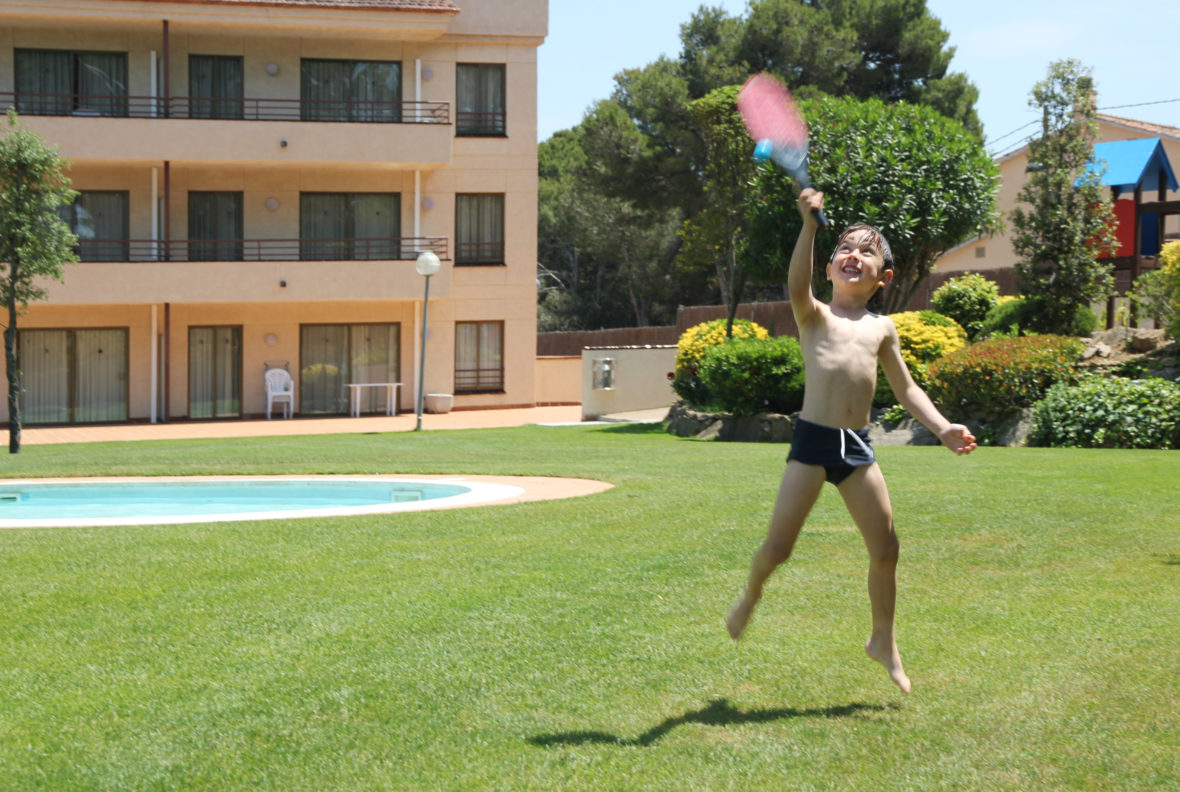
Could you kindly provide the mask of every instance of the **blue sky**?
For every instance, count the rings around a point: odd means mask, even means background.
[[[927,7],[950,34],[949,44],[957,48],[951,70],[965,73],[981,91],[976,107],[983,123],[989,150],[996,152],[1012,149],[1036,131],[1035,123],[1015,134],[1008,134],[1039,117],[1026,103],[1033,84],[1044,78],[1051,60],[1074,57],[1093,69],[1102,112],[1180,127],[1180,80],[1175,79],[1176,31],[1180,29],[1180,4],[1175,0],[1066,1],[1062,0],[993,0],[980,4],[956,0],[927,0]],[[549,0],[549,35],[539,52],[539,141],[580,122],[587,107],[611,94],[614,74],[625,68],[642,67],[664,54],[674,58],[679,54],[679,28],[702,3],[697,0]],[[720,6],[733,15],[744,14],[746,0],[712,0],[705,5]]]

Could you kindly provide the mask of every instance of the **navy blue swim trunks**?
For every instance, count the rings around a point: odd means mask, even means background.
[[[873,464],[876,460],[869,436],[868,428],[858,430],[833,428],[797,418],[788,461],[793,460],[806,464],[825,467],[828,482],[838,485],[859,467]]]

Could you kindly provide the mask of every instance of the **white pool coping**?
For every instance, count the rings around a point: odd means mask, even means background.
[[[184,515],[172,514],[124,517],[0,519],[0,528],[83,527],[162,525],[273,520],[383,514],[513,503],[588,495],[608,489],[613,485],[601,481],[547,477],[439,475],[292,475],[288,476],[196,476],[0,479],[0,487],[54,484],[237,483],[254,481],[313,482],[382,482],[460,485],[469,488],[466,493],[418,501],[382,503],[373,505]]]

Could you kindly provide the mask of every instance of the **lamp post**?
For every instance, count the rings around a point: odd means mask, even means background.
[[[416,431],[420,431],[422,427],[422,419],[424,400],[424,378],[425,366],[430,278],[440,270],[441,265],[438,256],[430,251],[422,251],[416,261],[416,271],[425,278],[425,287],[423,313],[421,333],[421,350],[417,399],[417,418]]]

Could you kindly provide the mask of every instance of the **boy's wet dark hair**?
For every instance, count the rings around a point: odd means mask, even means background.
[[[867,232],[871,244],[880,250],[884,264],[883,270],[892,270],[894,266],[893,256],[890,245],[880,230],[868,224],[859,223],[848,227],[842,232],[833,251],[829,261],[833,261],[840,246],[849,237],[862,232]]]

